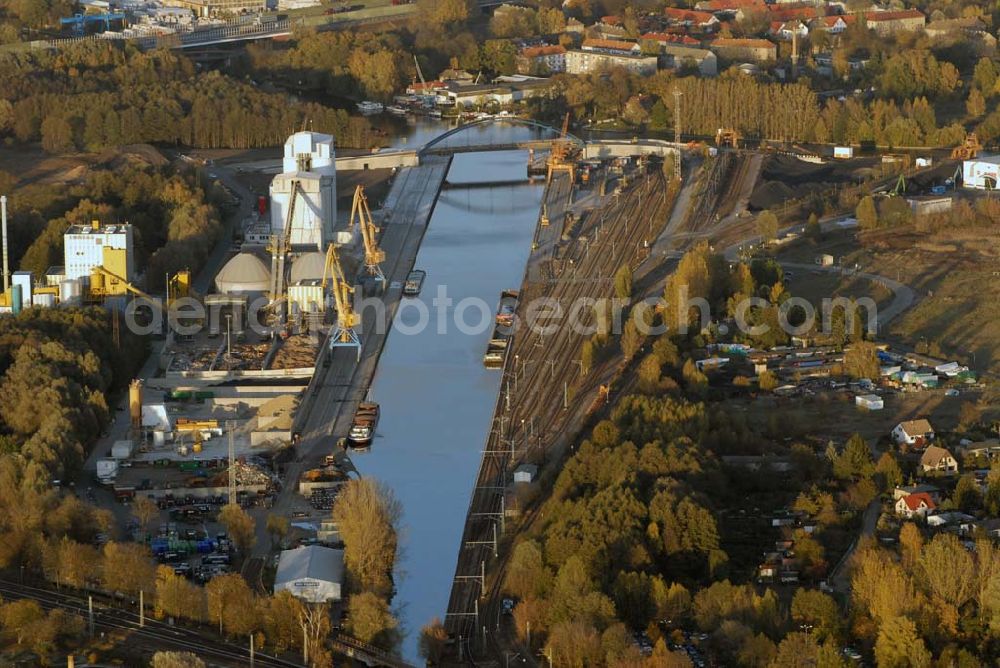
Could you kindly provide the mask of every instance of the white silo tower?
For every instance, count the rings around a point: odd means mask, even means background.
[[[327,243],[333,240],[336,215],[336,173],[334,139],[332,135],[310,132],[299,132],[290,136],[284,146],[283,173],[275,176],[270,185],[272,234],[280,234],[284,229],[293,190],[297,190],[298,195],[295,202],[291,222],[291,248],[299,250],[314,249],[323,251]]]

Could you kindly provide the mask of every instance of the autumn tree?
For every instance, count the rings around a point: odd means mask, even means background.
[[[915,623],[907,617],[901,616],[888,619],[881,625],[875,647],[876,660],[879,666],[907,668],[928,668],[931,664],[932,657],[918,631]]]
[[[758,234],[763,240],[766,243],[773,241],[777,236],[779,223],[776,215],[771,211],[766,209],[757,215],[756,226]]]
[[[855,215],[861,228],[865,230],[874,229],[878,224],[878,215],[874,201],[871,195],[867,195],[860,200],[855,210]]]
[[[514,550],[507,568],[505,584],[506,591],[519,598],[538,597],[545,596],[551,584],[553,576],[551,572],[545,564],[541,549],[536,541],[526,540],[518,543]]]
[[[256,541],[256,527],[254,519],[243,509],[238,504],[230,503],[221,509],[218,515],[218,520],[226,529],[236,548],[242,552],[252,549]]]
[[[392,572],[397,552],[398,538],[398,525],[401,513],[400,505],[390,490],[369,478],[352,479],[343,486],[334,505],[332,514],[345,544],[345,563],[353,587],[360,591],[371,591],[384,596],[392,591]]]
[[[106,589],[137,596],[140,591],[152,594],[155,587],[155,565],[147,548],[139,544],[127,543],[109,542],[103,547],[102,583]]]
[[[153,521],[159,517],[160,510],[156,503],[149,497],[139,495],[133,501],[131,507],[131,512],[145,533],[148,531]]]
[[[633,274],[631,268],[628,264],[624,264],[619,267],[614,276],[614,283],[615,293],[618,299],[626,301],[630,300],[632,296],[633,286]]]
[[[267,515],[266,525],[266,529],[271,538],[272,547],[277,544],[286,537],[290,527],[290,520],[285,516],[271,513]]]
[[[434,618],[431,622],[424,626],[421,630],[418,649],[421,656],[431,665],[435,665],[440,663],[446,649],[448,638],[448,634],[439,618]]]
[[[205,587],[205,594],[209,621],[219,624],[219,634],[225,633],[231,636],[244,636],[257,628],[257,611],[255,597],[243,577],[237,573],[227,573],[212,578]]]
[[[386,601],[371,591],[366,591],[349,597],[348,610],[347,628],[351,635],[366,643],[374,644],[385,647],[392,647],[395,642],[394,633],[399,623],[392,614]]]
[[[206,664],[196,655],[190,652],[159,651],[154,654],[152,659],[151,668],[205,668]]]
[[[880,366],[877,349],[873,343],[862,341],[856,341],[844,352],[844,368],[846,373],[854,379],[866,378],[872,380],[878,380],[880,376]]]

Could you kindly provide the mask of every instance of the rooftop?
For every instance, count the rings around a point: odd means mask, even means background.
[[[933,428],[927,419],[918,419],[917,420],[913,420],[901,422],[900,425],[905,432],[910,435],[921,435],[933,432]]]
[[[343,551],[314,545],[301,547],[291,550],[286,550],[281,552],[275,577],[275,586],[304,578],[340,583],[343,581]]]
[[[925,15],[917,9],[906,9],[908,10],[877,12],[865,14],[865,20],[868,22],[873,22],[889,21],[909,19],[924,19]]]

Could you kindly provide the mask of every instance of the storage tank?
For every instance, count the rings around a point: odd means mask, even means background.
[[[242,252],[231,258],[216,277],[215,281],[218,291],[225,294],[236,294],[267,293],[271,288],[271,274],[268,267],[260,257],[248,252]]]
[[[32,306],[47,307],[54,307],[56,304],[56,295],[47,293],[42,293],[33,295],[32,302]]]
[[[77,279],[69,279],[63,281],[59,284],[60,294],[59,300],[62,305],[67,306],[80,304],[82,300],[82,287],[81,282]]]
[[[322,280],[324,273],[326,258],[326,254],[318,251],[302,254],[293,261],[290,273],[290,283],[294,284],[303,281],[318,279]]]
[[[134,427],[141,427],[143,392],[143,387],[141,379],[135,379],[130,383],[129,390],[129,412],[131,423]]]
[[[20,313],[22,309],[22,287],[18,284],[14,284],[11,288],[12,291],[11,296],[11,300],[12,312],[15,314]]]

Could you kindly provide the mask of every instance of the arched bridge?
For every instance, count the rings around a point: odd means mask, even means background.
[[[560,130],[539,121],[512,116],[500,116],[476,120],[460,125],[434,138],[417,151],[420,155],[498,150],[532,148],[549,148],[553,140],[563,138],[583,148],[586,142],[570,133],[563,134]],[[547,139],[529,139],[507,142],[468,142],[464,145],[448,142],[455,136],[468,131],[489,126],[494,124],[504,124],[515,125],[554,133],[554,137]]]

